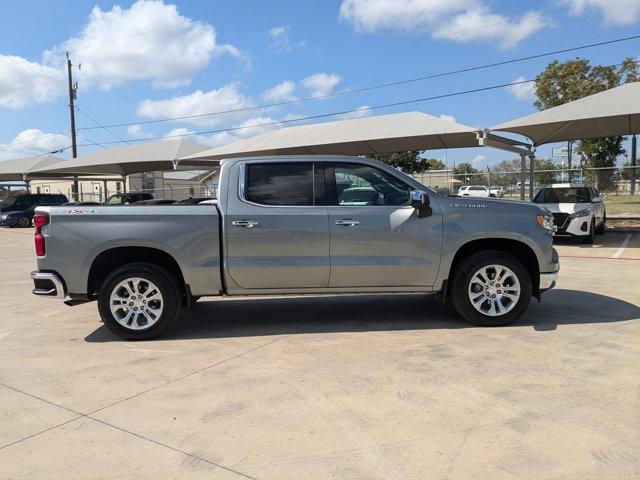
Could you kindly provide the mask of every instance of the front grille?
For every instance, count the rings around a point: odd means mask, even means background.
[[[555,224],[559,229],[563,227],[569,215],[568,213],[553,213],[554,224]]]

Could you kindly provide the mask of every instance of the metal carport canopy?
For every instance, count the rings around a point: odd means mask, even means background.
[[[503,123],[492,127],[491,131],[509,132],[520,134],[532,140],[535,146],[549,143],[590,138],[624,135],[629,135],[640,133],[640,82],[633,82],[585,97],[575,101]]]
[[[475,147],[479,146],[478,129],[416,111],[410,112],[376,116],[297,126],[284,128],[215,148],[182,157],[180,163],[197,160],[217,160],[236,157],[274,155],[359,155],[416,150]],[[497,137],[493,137],[510,146],[523,145],[521,142]]]
[[[45,156],[38,156],[22,158],[4,161],[0,161],[0,181],[16,181],[14,180],[24,181],[30,173],[36,169],[52,167],[58,163],[65,161],[55,156],[47,155]]]
[[[105,174],[128,175],[135,173],[162,170],[172,170],[175,166],[178,158],[204,150],[206,148],[194,142],[183,140],[165,140],[159,141],[133,144],[102,150],[70,160],[62,161],[58,164],[36,168],[30,171],[30,175],[37,176],[58,175],[88,175]]]

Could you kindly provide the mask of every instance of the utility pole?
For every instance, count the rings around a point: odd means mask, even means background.
[[[70,126],[72,145],[72,158],[77,158],[77,143],[76,138],[75,115],[74,101],[77,93],[77,83],[73,84],[72,73],[72,63],[69,57],[69,52],[66,53],[67,59],[68,87],[69,95],[70,121]],[[72,191],[73,191],[73,196],[75,201],[79,201],[79,189],[77,176],[74,176]]]

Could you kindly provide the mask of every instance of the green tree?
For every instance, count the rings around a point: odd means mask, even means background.
[[[534,162],[534,172],[535,178],[534,183],[540,185],[546,185],[554,183],[557,181],[558,173],[558,165],[550,159],[542,159],[536,158]]]
[[[630,82],[637,81],[640,77],[640,71],[637,62],[631,58],[626,58],[620,66],[593,66],[588,60],[578,58],[564,62],[552,61],[535,79],[535,91],[537,99],[533,104],[540,110],[551,108]],[[613,167],[618,156],[626,153],[622,147],[623,137],[610,137],[595,139],[584,139],[579,141],[577,150],[587,162],[590,167]],[[601,171],[596,177],[596,184],[599,188],[609,181],[613,171]]]
[[[432,158],[423,158],[420,151],[415,150],[413,151],[408,151],[392,153],[376,154],[367,155],[369,157],[384,162],[408,174],[419,173],[429,170],[438,170],[445,169],[445,165],[442,161]]]
[[[464,163],[458,164],[457,166],[453,168],[453,172],[455,175],[476,174],[481,173],[481,171],[475,168],[471,163],[466,162]]]
[[[442,170],[446,169],[446,166],[444,162],[440,160],[433,158],[429,158],[424,160],[426,162],[427,166],[427,170]]]

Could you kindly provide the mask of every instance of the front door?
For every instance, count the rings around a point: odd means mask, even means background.
[[[230,278],[242,289],[287,289],[326,288],[329,281],[329,228],[322,169],[311,162],[246,161],[234,166],[237,170],[230,181],[238,180],[239,192],[235,196],[236,188],[230,188],[225,215],[225,228],[227,243],[227,270]]]
[[[329,163],[325,169],[325,178],[327,185],[327,200],[331,233],[331,266],[330,287],[428,287],[434,284],[440,261],[442,237],[441,215],[418,218],[415,210],[409,206],[410,186],[390,173],[368,165],[356,163]]]

